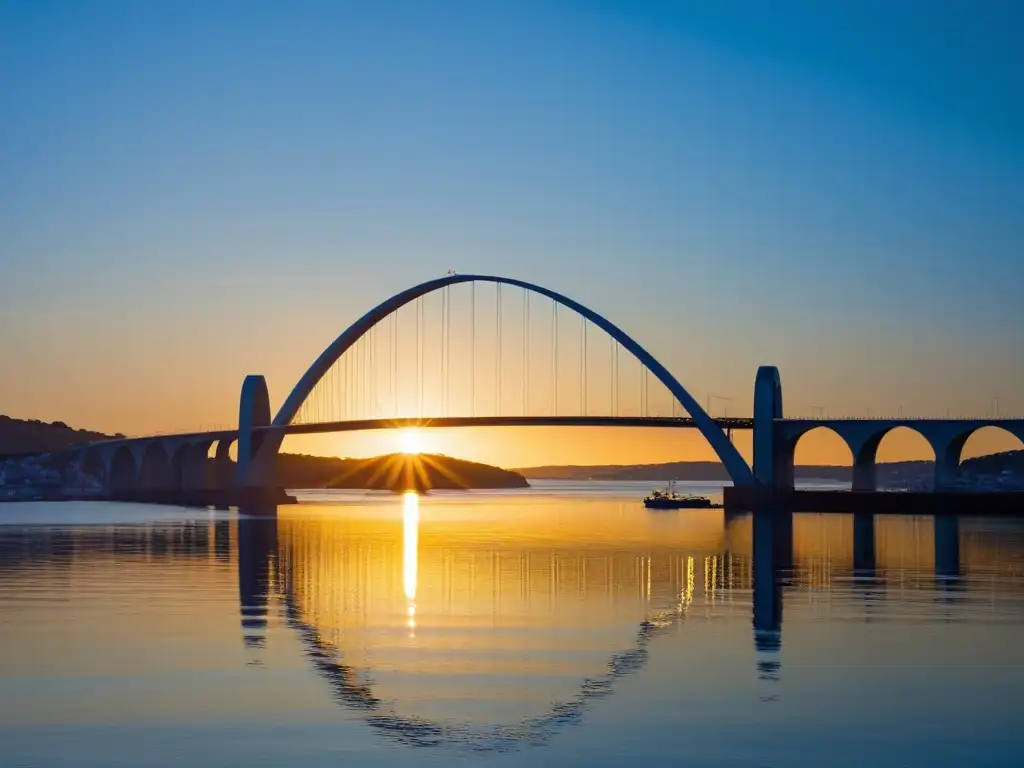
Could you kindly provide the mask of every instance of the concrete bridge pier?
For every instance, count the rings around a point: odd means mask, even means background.
[[[873,460],[866,462],[857,461],[855,457],[852,476],[852,485],[851,487],[853,491],[873,491],[877,489],[877,471],[875,462]]]
[[[208,456],[212,441],[202,441],[185,446],[179,451],[180,457],[180,487],[185,491],[201,491],[206,490],[208,486],[206,472]]]
[[[233,439],[222,439],[218,441],[214,460],[213,483],[213,487],[217,489],[228,489],[233,487],[235,480],[230,453],[231,444],[235,443]]]
[[[110,459],[109,483],[107,490],[114,495],[126,491],[134,491],[137,485],[138,463],[135,453],[128,445],[123,444],[115,448]]]
[[[165,446],[165,441],[157,439],[149,442],[141,453],[139,468],[137,489],[148,491],[165,491],[172,487],[170,457]]]
[[[237,454],[237,463],[231,503],[259,510],[256,514],[263,516],[276,514],[276,504],[294,501],[276,484],[275,466],[279,448],[285,433],[285,429],[257,430],[257,428],[272,426],[268,390],[265,378],[261,375],[248,375],[243,383],[240,397]]]
[[[947,488],[958,479],[960,471],[960,462],[963,448],[973,429],[969,432],[957,434],[948,428],[944,430],[937,430],[933,428],[921,430],[932,446],[935,455],[934,478],[934,486],[936,490]]]
[[[851,452],[853,459],[851,487],[853,491],[877,491],[877,451],[886,431],[879,432],[877,426],[858,422],[835,423],[833,428],[846,443]]]
[[[955,421],[946,422],[920,423],[914,427],[928,442],[934,452],[934,490],[941,490],[950,486],[958,479],[960,472],[960,462],[963,449],[970,436],[983,425],[975,422],[960,423]]]
[[[778,368],[774,366],[759,366],[755,380],[753,418],[753,472],[756,485],[774,489],[792,489],[794,480],[793,471],[792,452],[787,450],[786,437],[778,427],[775,420],[783,418],[783,404],[781,380]]]
[[[110,474],[110,461],[113,454],[113,449],[96,447],[90,447],[77,451],[74,455],[74,459],[78,465],[81,472],[96,479],[104,490],[109,490]]]
[[[268,388],[265,377],[261,375],[248,375],[243,382],[240,398],[236,482],[237,487],[253,486],[253,465],[259,451],[265,435],[253,432],[255,427],[263,427],[271,425],[271,417]],[[265,487],[272,485],[273,477],[266,467],[261,468],[258,486]]]

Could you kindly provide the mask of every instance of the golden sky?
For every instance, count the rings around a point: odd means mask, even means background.
[[[72,303],[56,316],[38,318],[31,337],[17,334],[0,339],[4,358],[16,362],[17,376],[4,377],[0,411],[14,417],[64,421],[75,427],[136,435],[235,427],[240,383],[246,374],[261,371],[267,378],[274,411],[311,363],[345,327],[376,302],[408,285],[396,277],[378,291],[334,305],[313,293],[304,305],[287,304],[279,310],[246,313],[240,326],[214,302],[206,313],[147,313],[144,294],[128,296],[121,308],[124,316],[90,312]],[[422,309],[412,304],[378,326],[372,341],[350,349],[318,384],[297,419],[307,421],[418,415],[569,415],[684,415],[664,387],[621,347],[616,354],[608,336],[568,310],[559,310],[557,334],[552,330],[551,302],[534,296],[528,308],[521,291],[505,288],[499,345],[494,286],[453,286],[447,301],[450,329],[442,355],[442,295],[424,296]],[[752,414],[753,378],[759,364],[769,360],[781,367],[786,415],[980,415],[1017,413],[1022,390],[1009,385],[1019,376],[1018,362],[982,343],[957,346],[953,355],[931,335],[914,342],[875,333],[856,336],[837,328],[828,343],[809,335],[800,342],[785,336],[785,326],[704,331],[704,317],[688,321],[696,333],[678,337],[669,332],[680,325],[671,312],[660,318],[643,313],[643,297],[621,294],[612,303],[626,308],[620,323],[672,372],[702,406],[715,416]],[[695,430],[568,428],[479,429],[426,431],[422,449],[504,466],[555,464],[627,464],[716,459],[707,444]],[[395,437],[373,432],[289,438],[284,449],[321,455],[368,456],[400,449]],[[849,452],[838,436],[816,431],[800,440],[797,463],[850,464]],[[932,458],[926,442],[911,432],[895,431],[884,440],[878,457],[883,461]],[[988,429],[970,439],[964,456],[1022,447],[1014,437]],[[738,432],[736,444],[749,460],[749,435]],[[716,349],[707,338],[736,339]],[[578,296],[586,303],[601,305],[601,297]]]

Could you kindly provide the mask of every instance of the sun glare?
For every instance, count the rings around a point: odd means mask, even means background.
[[[404,454],[419,454],[421,451],[421,436],[418,430],[414,428],[408,428],[401,430],[399,437],[401,449]]]

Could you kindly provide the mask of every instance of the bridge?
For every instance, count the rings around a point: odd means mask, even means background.
[[[695,429],[706,439],[736,486],[793,489],[794,450],[802,435],[823,426],[843,438],[853,455],[854,490],[875,490],[877,449],[885,435],[900,426],[915,430],[927,440],[935,455],[935,487],[942,489],[957,478],[964,443],[979,429],[996,426],[1024,441],[1024,419],[887,419],[785,418],[779,369],[763,365],[754,377],[753,416],[711,416],[711,395],[705,408],[652,354],[610,320],[565,295],[531,283],[499,276],[450,274],[409,288],[375,306],[336,337],[300,378],[272,418],[267,380],[261,375],[248,375],[242,383],[237,427],[110,440],[82,446],[76,451],[84,471],[101,479],[104,488],[113,496],[213,490],[251,492],[276,488],[275,461],[286,435],[413,427],[526,426],[649,427]],[[748,464],[732,441],[734,430],[753,430],[753,465]],[[207,470],[212,455],[214,471]]]

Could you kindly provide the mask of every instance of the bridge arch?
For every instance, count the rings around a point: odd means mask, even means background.
[[[758,368],[755,380],[754,399],[753,473],[756,483],[766,486],[784,485],[787,477],[791,480],[791,472],[787,475],[785,468],[786,459],[785,450],[779,451],[775,437],[776,432],[774,421],[784,417],[781,378],[777,367],[763,365]]]
[[[751,469],[724,432],[674,376],[643,347],[610,321],[581,304],[559,293],[525,281],[490,275],[450,275],[425,282],[398,293],[370,310],[341,333],[314,362],[299,380],[273,419],[272,426],[284,427],[290,424],[315,386],[341,356],[371,329],[400,308],[422,296],[455,284],[475,282],[482,282],[513,286],[541,295],[575,312],[601,329],[639,360],[670,393],[691,417],[695,425],[723,463],[735,485],[751,485],[754,481]],[[245,481],[246,485],[264,485],[273,472],[273,463],[284,436],[284,429],[268,431]]]
[[[1019,434],[1004,426],[997,424],[988,424],[971,429],[961,447],[960,464],[973,458],[998,452],[1017,451],[1024,450],[1024,429],[1019,430]]]
[[[87,449],[82,457],[81,470],[83,474],[91,476],[105,487],[109,485],[109,468],[105,463],[103,453],[99,447],[92,447]]]
[[[114,452],[110,462],[109,485],[113,493],[134,490],[138,484],[138,469],[134,455],[128,445],[121,445]]]
[[[170,459],[170,486],[177,489],[183,488],[187,462],[189,453],[191,448],[191,444],[185,443],[176,448]]]
[[[154,440],[147,445],[143,452],[138,475],[139,487],[147,489],[166,489],[171,487],[172,476],[170,458],[161,440]]]
[[[877,468],[879,461],[879,450],[884,442],[893,440],[895,436],[902,436],[903,442],[909,441],[924,449],[925,454],[932,453],[931,457],[925,456],[918,459],[908,459],[912,461],[919,460],[923,461],[938,460],[942,448],[936,444],[934,439],[920,430],[906,424],[897,423],[883,427],[857,441],[853,446],[854,454],[854,490],[878,490]]]
[[[236,441],[235,436],[218,439],[214,450],[212,480],[212,487],[220,489],[230,488],[234,483],[234,463],[230,455],[232,447]],[[272,440],[273,436],[267,436],[264,440]]]
[[[820,459],[820,452],[827,449],[831,455],[837,453],[843,455],[843,460],[834,466],[853,468],[855,458],[853,449],[845,435],[830,425],[821,425],[801,432],[792,437],[785,451],[786,463],[784,469],[787,478],[792,479],[795,475],[795,467],[802,464],[823,465],[833,465],[832,461]],[[813,457],[804,456],[798,461],[798,452],[817,450]]]
[[[209,451],[214,441],[208,440],[203,440],[193,443],[185,443],[177,447],[171,458],[171,468],[170,487],[179,490],[198,490],[206,487],[206,464]]]

